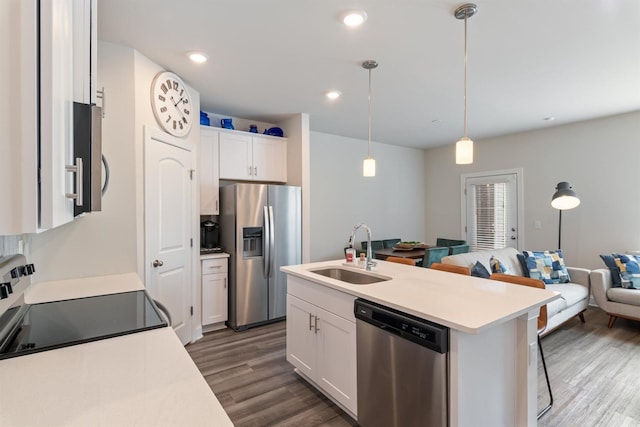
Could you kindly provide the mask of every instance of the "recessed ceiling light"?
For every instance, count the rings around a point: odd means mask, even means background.
[[[190,52],[188,55],[189,59],[193,62],[199,64],[206,62],[208,60],[208,56],[205,54],[201,52]]]
[[[346,25],[350,27],[355,27],[359,26],[365,22],[367,18],[367,13],[363,10],[351,10],[346,12],[341,15],[342,22]]]
[[[325,93],[325,95],[328,99],[333,100],[335,100],[341,96],[341,92],[336,90],[332,90]]]
[[[554,121],[555,119],[555,117],[551,116],[547,116],[549,117],[546,117],[542,120],[547,121]]]

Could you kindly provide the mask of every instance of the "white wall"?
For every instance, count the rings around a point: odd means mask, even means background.
[[[475,142],[475,157],[473,165],[455,166],[453,145],[425,150],[425,224],[427,241],[432,241],[438,236],[459,236],[461,232],[461,215],[460,176],[464,173],[520,168],[524,170],[525,249],[534,250],[556,249],[558,228],[558,211],[550,206],[550,202],[557,182],[568,181],[581,198],[581,205],[575,209],[563,212],[562,235],[562,248],[569,265],[590,268],[600,268],[604,266],[598,255],[631,249],[640,249],[640,203],[638,187],[640,180],[640,146],[637,139],[640,134],[640,112],[626,114],[479,141]],[[541,220],[542,228],[537,230],[533,227],[536,220]]]
[[[372,239],[400,238],[407,240],[424,240],[425,234],[424,222],[425,204],[423,188],[425,179],[423,150],[373,143],[371,152],[376,161],[376,177],[362,177],[362,164],[367,152],[367,141],[316,132],[311,132],[310,164],[311,168],[311,261],[316,261],[340,258],[354,225],[363,222],[372,228]],[[360,230],[355,238],[358,242],[367,238],[364,230]]]

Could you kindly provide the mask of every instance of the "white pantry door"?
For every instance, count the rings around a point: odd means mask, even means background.
[[[184,345],[191,340],[191,309],[192,267],[191,256],[192,202],[194,183],[192,177],[193,151],[181,140],[159,131],[145,128],[145,231],[146,249],[145,254],[147,287],[151,296],[167,307],[172,319],[172,326]]]

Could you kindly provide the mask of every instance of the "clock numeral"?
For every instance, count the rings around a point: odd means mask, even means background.
[[[171,115],[169,115],[165,121],[165,123],[168,123],[171,119]],[[174,122],[175,124],[175,121]]]
[[[183,123],[182,122],[178,122],[178,124],[181,130],[183,130]]]
[[[175,119],[173,122],[173,129],[176,130],[177,128],[177,123]]]
[[[183,119],[182,119],[185,124],[185,126],[188,122],[186,118],[187,117],[183,117]]]
[[[166,100],[166,98],[164,96],[160,95],[158,95],[158,99],[163,102],[167,101]]]
[[[173,82],[173,89],[177,91],[179,86],[178,82],[174,81]]]
[[[187,109],[183,109],[184,114],[189,115],[190,115],[190,111]]]
[[[183,101],[183,104],[187,105],[185,104],[189,104],[189,100],[185,98],[186,99],[183,99],[182,103]]]
[[[160,88],[161,88],[161,89],[165,95],[166,95],[168,91],[168,87],[163,83]]]
[[[180,96],[182,97],[184,93],[184,89],[183,88],[180,92]]]
[[[165,113],[167,111],[167,107],[164,106],[160,108],[160,112],[163,113]]]

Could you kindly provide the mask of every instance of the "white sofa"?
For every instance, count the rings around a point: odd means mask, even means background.
[[[619,317],[640,321],[640,290],[617,287],[613,287],[611,273],[609,269],[597,269],[590,272],[590,277],[594,299],[599,307],[610,315],[608,327],[612,329],[615,320]]]
[[[541,335],[547,334],[572,317],[577,316],[584,322],[583,313],[589,304],[590,286],[590,270],[581,268],[567,267],[571,281],[571,283],[555,284],[545,284],[546,288],[560,293],[562,297],[547,304],[548,318],[547,327]],[[523,271],[517,256],[519,252],[513,248],[471,252],[444,257],[441,262],[445,264],[460,265],[472,269],[478,260],[484,267],[491,273],[490,260],[493,255],[507,268],[507,274],[523,276]]]

